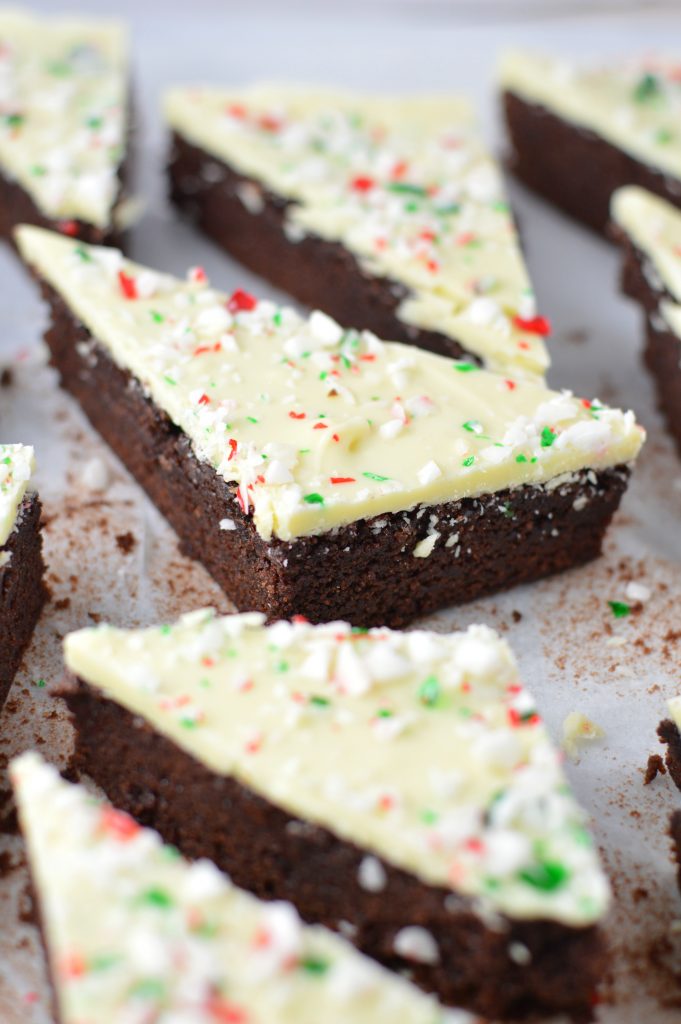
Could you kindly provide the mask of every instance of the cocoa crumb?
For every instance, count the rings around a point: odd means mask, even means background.
[[[115,540],[120,551],[124,554],[130,554],[134,549],[137,542],[133,534],[129,531],[116,535]]]
[[[656,778],[658,774],[665,775],[666,773],[666,768],[662,756],[658,754],[651,754],[648,759],[643,785],[649,785]]]
[[[4,367],[0,373],[0,387],[5,388],[9,388],[13,383],[13,375],[12,370],[8,367]]]

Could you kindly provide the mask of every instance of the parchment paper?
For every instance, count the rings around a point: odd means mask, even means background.
[[[581,799],[594,816],[594,827],[616,893],[608,929],[614,953],[612,976],[604,980],[599,1019],[608,1024],[664,1024],[681,1019],[681,907],[665,832],[668,815],[680,798],[665,777],[643,788],[643,771],[649,754],[659,749],[654,732],[668,698],[681,688],[681,536],[681,465],[655,411],[652,385],[639,363],[642,329],[638,310],[617,294],[618,253],[516,187],[511,186],[542,311],[554,320],[552,384],[636,410],[650,437],[599,562],[560,577],[435,616],[422,623],[440,631],[485,620],[508,636],[557,743],[566,714],[583,711],[606,731],[567,771]],[[51,597],[0,721],[0,1024],[43,1024],[50,1019],[43,960],[35,927],[30,923],[23,854],[7,792],[6,764],[9,757],[30,746],[63,763],[71,746],[70,726],[45,686],[61,677],[60,642],[65,632],[102,619],[125,625],[149,624],[210,603],[227,612],[230,605],[203,569],[178,555],[176,537],[67,396],[60,393],[39,339],[45,316],[32,285],[9,249],[0,250],[0,366],[11,368],[11,385],[0,389],[0,437],[35,444],[39,462],[37,482],[45,507],[45,551]],[[343,5],[319,5],[314,20],[308,7],[270,8],[203,5],[200,17],[178,4],[165,4],[162,22],[152,4],[136,13],[136,92],[141,118],[139,184],[148,201],[147,212],[132,236],[134,258],[174,273],[202,263],[215,284],[230,290],[238,284],[266,295],[273,291],[237,267],[185,224],[175,221],[166,205],[162,169],[165,142],[157,114],[159,92],[168,84],[185,81],[246,82],[255,78],[290,78],[369,88],[466,90],[478,101],[492,146],[503,149],[493,101],[492,79],[495,56],[505,44],[531,45],[574,54],[664,49],[668,39],[680,38],[681,20],[672,14],[464,26],[441,10],[393,7],[369,14],[357,6],[344,18]],[[651,599],[623,619],[614,619],[608,600],[626,600],[626,584],[633,580],[650,588]],[[102,491],[84,485],[84,479],[105,479]],[[86,10],[114,8],[89,2]]]

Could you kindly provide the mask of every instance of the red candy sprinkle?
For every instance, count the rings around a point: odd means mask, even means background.
[[[335,485],[338,484],[343,484],[347,483],[356,482],[356,478],[350,477],[330,477],[330,483]]]
[[[313,429],[315,430],[328,429],[328,425],[324,423],[319,422],[314,425]]]
[[[550,322],[547,318],[540,316],[536,316],[532,318],[526,319],[516,315],[513,319],[513,324],[519,329],[528,333],[536,334],[542,336],[548,336],[551,332],[551,326]]]
[[[230,450],[230,453],[228,457],[228,461],[232,460],[236,454],[238,446],[238,442],[234,438],[230,438],[228,442]]]
[[[77,978],[82,976],[86,973],[87,967],[86,963],[83,957],[78,954],[71,954],[64,957],[60,966],[60,973],[65,978]]]
[[[288,415],[291,419],[300,420],[307,418],[305,413],[295,413],[294,411],[290,411]]]
[[[129,300],[134,300],[138,298],[137,286],[134,278],[126,274],[124,271],[120,270],[118,274],[118,279],[121,290],[125,298]]]
[[[278,132],[282,126],[282,122],[277,118],[272,115],[264,114],[258,118],[258,124],[261,129],[274,133]]]
[[[362,193],[369,192],[375,185],[374,179],[368,176],[359,175],[352,179],[350,186],[353,190]]]
[[[252,311],[257,305],[257,299],[249,293],[241,289],[237,289],[232,295],[227,304],[228,310],[233,313],[244,311]]]
[[[247,112],[246,107],[241,104],[235,104],[228,105],[227,110],[228,115],[234,118],[239,119],[243,119],[247,116]]]
[[[507,389],[511,391],[515,390],[517,386],[516,382],[510,379],[504,379],[504,383]]]
[[[205,393],[203,393],[198,400],[198,405],[208,405],[211,401],[210,397]]]
[[[61,233],[74,238],[78,232],[78,223],[74,220],[61,220],[58,225],[59,230]]]
[[[140,831],[140,826],[127,814],[111,807],[106,807],[102,809],[100,822],[101,827],[104,832],[108,833],[121,841],[126,841],[134,837]]]
[[[235,1004],[216,996],[214,996],[205,1004],[205,1008],[212,1018],[221,1024],[246,1024],[249,1020],[249,1014],[243,1009]]]
[[[188,274],[190,282],[202,284],[206,283],[208,279],[205,270],[201,266],[197,266],[190,269]]]

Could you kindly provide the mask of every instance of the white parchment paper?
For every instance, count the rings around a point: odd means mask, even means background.
[[[642,333],[639,312],[617,294],[618,255],[610,247],[519,189],[511,187],[541,308],[554,321],[552,384],[636,410],[650,437],[599,562],[557,578],[432,617],[425,624],[441,631],[485,620],[506,634],[517,652],[524,675],[558,743],[566,714],[583,711],[606,731],[568,770],[579,796],[594,816],[594,827],[615,891],[615,905],[607,927],[614,954],[612,975],[604,980],[598,1019],[609,1024],[664,1024],[681,1019],[681,906],[665,832],[668,815],[680,798],[666,778],[642,787],[647,756],[659,749],[654,731],[669,697],[681,688],[681,465],[656,413],[652,386],[639,361]],[[45,318],[34,287],[7,248],[0,250],[0,366],[11,368],[11,385],[0,389],[0,437],[36,445],[39,465],[37,483],[45,506],[45,551],[51,597],[0,721],[0,1024],[46,1024],[51,1013],[37,931],[28,919],[27,878],[7,790],[6,763],[12,755],[31,746],[62,763],[71,748],[70,726],[45,686],[61,677],[60,640],[67,631],[104,619],[123,625],[149,624],[208,603],[229,611],[228,602],[202,568],[179,555],[175,535],[86,422],[76,405],[58,390],[55,373],[46,366],[40,336]],[[673,13],[500,23],[459,21],[441,5],[381,5],[381,11],[333,3],[312,6],[200,4],[196,10],[169,2],[160,17],[156,5],[127,5],[135,23],[136,91],[141,118],[139,185],[147,200],[147,212],[133,235],[132,256],[173,273],[201,263],[215,284],[228,289],[240,285],[265,295],[273,291],[240,269],[167,209],[162,171],[165,141],[157,113],[159,93],[169,84],[186,81],[246,82],[255,78],[287,78],[377,89],[466,90],[478,102],[491,146],[504,148],[493,99],[493,67],[498,50],[513,43],[571,53],[605,54],[667,48],[668,40],[681,38],[681,18]],[[628,617],[615,620],[607,601],[625,599],[629,581],[645,584],[652,597]],[[87,3],[80,8],[117,13],[112,5]]]

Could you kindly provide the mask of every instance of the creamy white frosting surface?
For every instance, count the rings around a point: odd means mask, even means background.
[[[471,361],[455,361],[406,345],[382,341],[369,333],[346,330],[320,311],[305,317],[239,290],[229,296],[212,288],[197,267],[184,282],[125,260],[116,249],[84,245],[38,228],[20,227],[15,237],[23,257],[61,296],[118,365],[131,372],[155,402],[188,436],[198,457],[210,463],[224,479],[238,484],[237,497],[243,511],[253,515],[259,535],[287,540],[332,529],[357,520],[529,484],[548,484],[567,474],[630,462],[638,454],[644,435],[631,413],[607,408],[600,403],[549,390],[540,382],[501,376],[481,369]]]
[[[559,754],[550,742],[531,695],[522,687],[511,649],[489,627],[472,625],[466,632],[443,635],[423,631],[357,630],[342,622],[317,627],[303,622],[263,625],[263,617],[255,613],[221,617],[205,608],[161,627],[127,631],[104,625],[68,635],[64,647],[67,669],[137,715],[219,775],[228,775],[301,820],[318,824],[390,864],[408,870],[424,881],[472,896],[481,907],[522,919],[548,918],[579,926],[599,920],[608,905],[608,887],[586,826],[586,820],[566,782]]]

